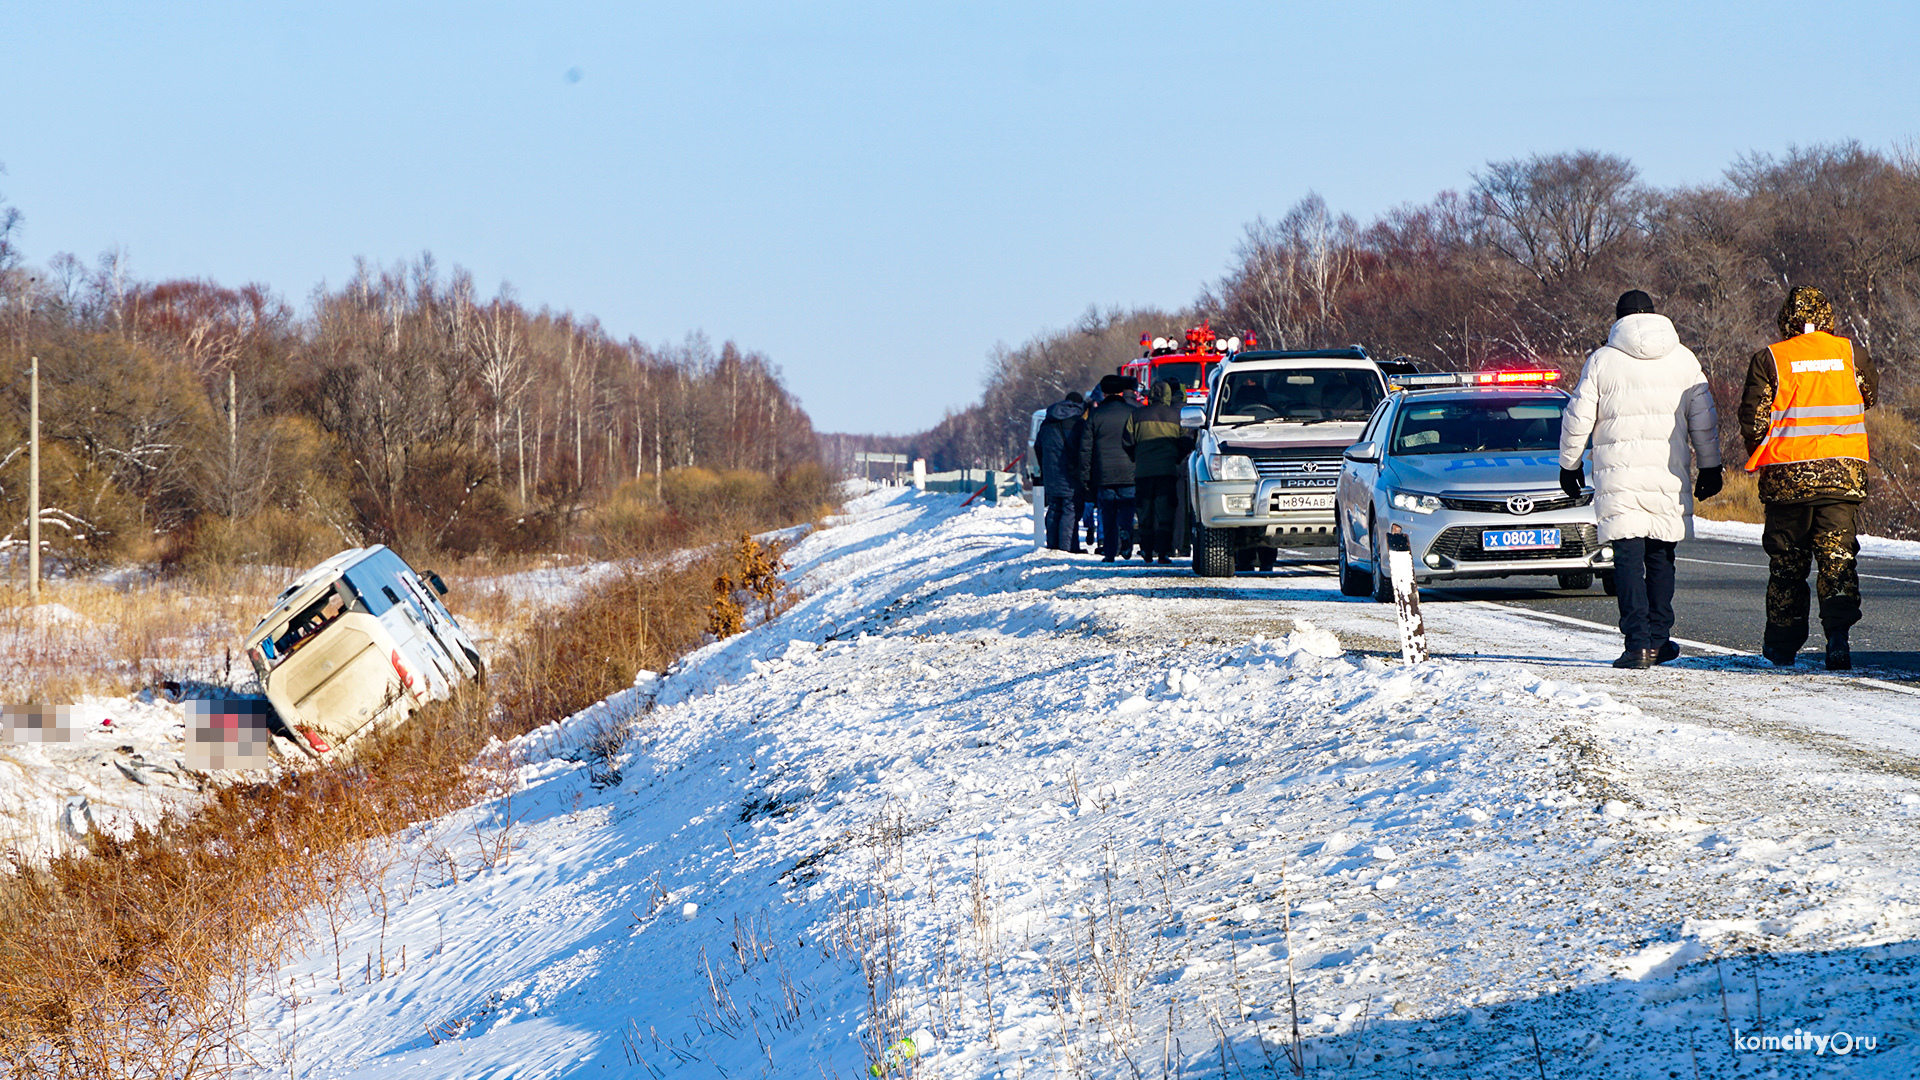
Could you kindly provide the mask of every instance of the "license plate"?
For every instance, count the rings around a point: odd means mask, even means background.
[[[1332,509],[1334,505],[1334,495],[1330,493],[1324,494],[1276,494],[1271,497],[1270,510],[1276,511],[1316,510]]]
[[[1527,529],[1484,530],[1480,541],[1484,551],[1507,551],[1555,549],[1561,546],[1561,528],[1534,528]]]

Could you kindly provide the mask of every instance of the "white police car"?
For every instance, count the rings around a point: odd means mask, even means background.
[[[1559,486],[1558,452],[1561,416],[1570,396],[1550,384],[1560,376],[1552,371],[1504,371],[1463,374],[1409,375],[1390,379],[1392,392],[1375,408],[1357,442],[1345,451],[1335,492],[1336,548],[1342,593],[1391,601],[1386,565],[1387,535],[1396,530],[1409,535],[1418,583],[1534,575],[1554,576],[1562,589],[1588,589],[1598,577],[1609,594],[1614,593],[1612,548],[1600,542],[1590,489],[1571,499]]]

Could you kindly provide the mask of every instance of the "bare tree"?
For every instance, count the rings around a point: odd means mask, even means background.
[[[1635,167],[1623,157],[1588,150],[1491,162],[1484,172],[1475,174],[1475,193],[1486,222],[1488,240],[1495,249],[1547,284],[1587,270],[1603,250],[1637,227],[1642,202]]]

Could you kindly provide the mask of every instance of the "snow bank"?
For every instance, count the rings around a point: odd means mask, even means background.
[[[1344,605],[1326,583],[1301,584],[1271,605],[1272,631],[1206,634],[1256,601],[1180,576],[1031,551],[1029,518],[1012,507],[959,509],[960,498],[890,488],[866,497],[792,550],[793,575],[811,594],[780,620],[695,652],[665,675],[526,739],[512,795],[417,830],[387,847],[389,888],[332,920],[313,912],[314,943],[249,1008],[265,1021],[260,1060],[303,1076],[864,1075],[875,1062],[938,1076],[1287,1074],[1291,1052],[1309,1069],[1361,1076],[1691,1075],[1695,1054],[1714,1074],[1804,1067],[1801,1051],[1731,1050],[1741,1033],[1845,1029],[1881,1039],[1859,1064],[1893,1076],[1920,1066],[1910,1046],[1916,858],[1907,839],[1920,807],[1914,780],[1681,723],[1510,663],[1431,662],[1414,669],[1347,651],[1328,627]],[[1680,797],[1650,782],[1660,772],[1687,777]]]

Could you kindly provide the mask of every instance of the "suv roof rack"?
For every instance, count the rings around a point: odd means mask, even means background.
[[[1355,345],[1343,348],[1303,350],[1251,350],[1235,353],[1229,358],[1230,362],[1277,359],[1344,359],[1371,360],[1363,346]]]

